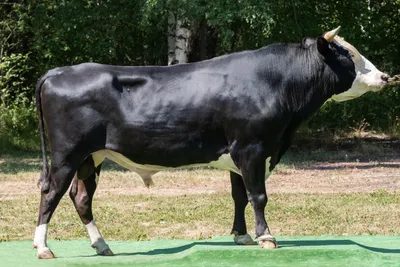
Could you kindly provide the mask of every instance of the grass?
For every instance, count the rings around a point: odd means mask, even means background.
[[[233,221],[233,202],[230,195],[229,173],[206,168],[157,173],[154,178],[156,186],[149,190],[144,187],[139,177],[131,172],[125,171],[117,165],[107,162],[101,175],[99,187],[95,196],[94,205],[95,219],[106,240],[198,239],[203,239],[221,235],[229,235]],[[371,190],[354,193],[271,193],[266,211],[268,222],[273,234],[282,236],[309,235],[400,235],[399,221],[400,215],[400,191],[389,191],[391,184],[387,183],[386,187],[377,186]],[[39,204],[39,191],[36,187],[36,182],[41,166],[39,154],[31,153],[16,152],[0,155],[0,241],[32,240]],[[314,167],[314,162],[352,162],[357,167],[359,160],[378,162],[380,158],[398,159],[399,155],[391,148],[368,144],[365,148],[371,153],[363,154],[357,151],[339,150],[335,151],[327,150],[298,151],[294,150],[285,157],[273,176],[279,176],[281,180],[306,179],[299,175],[299,170],[308,170],[306,175],[316,176],[315,183],[306,183],[309,188],[318,186],[318,172]],[[61,240],[87,238],[87,235],[70,200],[66,194],[58,207],[49,227],[49,238]],[[333,188],[340,181],[360,173],[352,167],[350,172],[345,167],[324,170]],[[246,211],[248,229],[250,234],[254,234],[254,218],[252,209],[249,205]],[[383,164],[372,164],[367,174],[386,173],[382,169]],[[266,185],[282,186],[293,186],[289,183],[282,185],[279,181],[269,180]],[[400,183],[400,179],[393,178],[393,183]]]
[[[95,198],[94,209],[96,221],[105,237],[110,240],[133,240],[170,239],[198,239],[209,238],[216,235],[228,235],[230,231],[233,217],[233,205],[229,193],[174,196],[128,195],[111,195]],[[283,235],[400,235],[400,229],[397,222],[400,217],[400,194],[378,191],[373,193],[343,194],[271,194],[267,209],[267,216],[269,224],[274,234]],[[31,239],[36,220],[39,198],[35,196],[21,196],[14,199],[0,201],[0,241],[24,240]],[[83,227],[69,199],[65,197],[59,206],[51,223],[49,235],[51,239],[58,239],[62,240],[83,238],[87,237]],[[249,232],[254,233],[254,219],[252,209],[248,208],[246,212]]]

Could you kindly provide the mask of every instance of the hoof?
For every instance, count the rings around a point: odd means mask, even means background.
[[[114,256],[113,252],[108,248],[106,249],[101,252],[97,252],[98,255],[103,256]]]
[[[105,243],[104,239],[99,239],[99,240],[92,244],[91,246],[95,249],[97,254],[103,256],[112,256],[114,255],[112,251],[110,250],[109,246]]]
[[[55,256],[51,250],[48,248],[46,247],[38,250],[38,254],[37,255],[39,259],[50,259],[55,258]]]
[[[275,238],[273,236],[269,235],[263,235],[258,238],[258,243],[260,247],[266,249],[277,248],[278,246],[278,245]]]
[[[239,245],[254,245],[255,243],[249,234],[241,235],[235,234],[234,238],[234,242]]]

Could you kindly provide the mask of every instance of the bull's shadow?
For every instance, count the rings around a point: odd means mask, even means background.
[[[355,245],[373,252],[382,253],[393,253],[398,254],[400,253],[400,249],[391,249],[375,247],[367,246],[351,240],[345,239],[336,239],[328,240],[297,240],[289,241],[291,240],[279,241],[278,239],[279,248],[300,247],[307,247],[330,246],[336,246]],[[200,241],[198,242],[194,242],[186,245],[175,247],[159,249],[156,249],[145,252],[119,253],[114,255],[121,256],[147,255],[149,256],[181,253],[192,248],[196,246],[209,246],[210,248],[213,246],[223,246],[227,247],[238,246],[233,242],[204,242]]]
[[[168,248],[158,249],[151,250],[146,252],[142,252],[122,253],[118,253],[114,255],[121,256],[127,256],[142,255],[146,255],[150,256],[168,254],[174,254],[183,252],[192,248],[192,247],[199,246],[224,246],[228,247],[237,246],[234,242],[203,242],[199,241],[201,242],[195,242],[181,246]]]
[[[296,240],[292,241],[288,240],[284,241],[278,241],[279,247],[304,247],[325,246],[333,246],[352,245],[356,245],[370,251],[381,253],[396,253],[396,254],[400,253],[400,249],[391,249],[375,247],[367,246],[351,240],[345,239],[341,240],[340,238],[339,240],[335,239],[336,240]]]

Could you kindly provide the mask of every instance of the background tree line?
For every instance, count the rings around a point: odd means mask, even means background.
[[[259,48],[274,42],[300,42],[304,36],[315,36],[341,25],[340,35],[350,42],[380,69],[393,75],[400,72],[400,0],[336,0],[273,0],[133,0],[0,0],[0,148],[14,146],[25,149],[36,148],[38,143],[36,117],[33,96],[36,81],[46,70],[59,66],[90,62],[123,65],[165,65],[188,61],[193,62],[236,51]],[[400,91],[393,87],[380,93],[368,94],[358,99],[342,103],[328,103],[302,127],[311,131],[321,130],[325,131],[344,130],[369,124],[371,129],[400,134]]]

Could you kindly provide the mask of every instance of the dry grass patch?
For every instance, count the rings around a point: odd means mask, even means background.
[[[293,151],[287,155],[266,183],[270,201],[267,208],[268,222],[274,234],[281,235],[341,235],[364,234],[400,234],[399,222],[400,214],[400,153],[393,149],[364,147],[366,154],[356,151],[336,151],[314,150],[305,152]],[[229,173],[208,168],[163,172],[157,173],[154,177],[155,186],[149,189],[145,188],[140,177],[113,164],[107,163],[101,175],[98,189],[95,196],[94,212],[97,223],[107,239],[126,240],[144,240],[166,238],[179,238],[200,239],[218,235],[226,235],[230,233],[233,220],[233,202],[230,195]],[[18,155],[0,156],[0,241],[32,239],[36,222],[40,195],[36,183],[41,167],[38,155]],[[49,239],[65,239],[88,238],[69,198],[65,196],[57,209],[50,225]],[[246,210],[249,233],[254,233],[254,220],[252,208]]]
[[[215,193],[207,195],[202,194],[192,195],[169,196],[131,195],[112,195],[105,197],[96,197],[94,205],[95,218],[106,239],[128,240],[172,239],[176,238],[193,239],[200,239],[218,235],[226,235],[230,233],[233,217],[233,204],[229,193]],[[269,203],[267,207],[267,218],[272,231],[277,235],[331,235],[386,234],[399,235],[398,218],[400,218],[400,194],[382,191],[371,193],[343,194],[271,194]],[[1,200],[0,205],[0,240],[4,241],[32,239],[39,200],[37,196],[24,196],[10,200]],[[50,225],[49,239],[65,239],[88,238],[69,199],[65,197],[61,202]],[[254,220],[252,208],[246,210],[249,232],[254,234]]]

